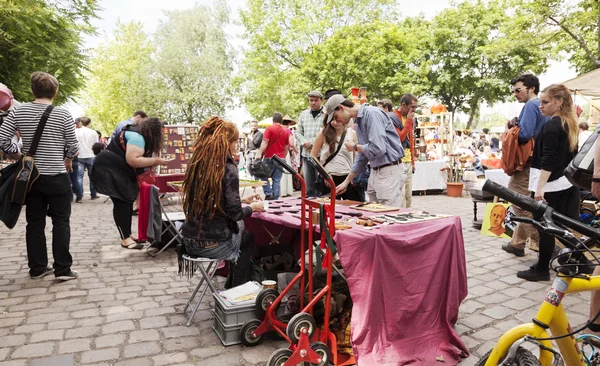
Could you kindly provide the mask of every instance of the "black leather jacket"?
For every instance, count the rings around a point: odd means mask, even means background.
[[[222,184],[222,189],[221,206],[226,214],[216,211],[212,220],[210,220],[210,212],[205,212],[202,218],[198,217],[188,217],[182,228],[183,237],[196,238],[200,240],[221,241],[230,240],[233,232],[238,232],[237,221],[242,220],[252,215],[252,210],[250,206],[242,207],[239,191],[239,179],[238,170],[232,158],[227,158],[225,172]],[[200,227],[200,220],[202,220],[202,224]]]

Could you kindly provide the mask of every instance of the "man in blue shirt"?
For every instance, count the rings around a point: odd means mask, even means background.
[[[532,74],[523,74],[512,80],[511,85],[512,91],[516,99],[521,103],[525,103],[517,121],[510,121],[506,128],[513,128],[517,122],[520,129],[518,139],[521,144],[535,138],[541,131],[543,126],[550,118],[542,116],[539,108],[540,104],[538,97],[540,83],[538,78]],[[537,243],[539,239],[539,234],[531,225],[518,223],[512,237],[511,242],[503,245],[502,249],[519,257],[523,257],[527,238],[529,238]],[[517,171],[510,177],[508,188],[519,193],[530,196],[529,185],[530,165],[531,161],[529,160],[523,171]],[[532,218],[532,214],[513,205],[516,216],[528,217]]]
[[[119,122],[115,128],[112,135],[111,134],[111,139],[113,138],[117,138],[124,127],[128,125],[132,125],[137,124],[147,119],[148,117],[146,113],[143,111],[139,110],[134,113],[132,117],[126,120]]]
[[[405,168],[401,161],[404,151],[394,126],[388,115],[382,109],[366,104],[362,105],[356,105],[341,95],[334,95],[327,102],[325,106],[325,118],[326,123],[347,125],[353,117],[359,144],[347,143],[344,147],[350,151],[358,152],[350,174],[337,188],[337,193],[340,194],[344,192],[357,174],[365,171],[368,162],[371,167],[371,174],[369,178],[367,193],[371,202],[377,202],[388,206],[401,207],[404,184],[406,177]]]

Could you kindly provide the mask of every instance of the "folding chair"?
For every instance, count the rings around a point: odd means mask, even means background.
[[[152,186],[150,190],[150,194],[158,204],[160,208],[161,222],[160,235],[155,235],[155,239],[151,243],[147,250],[147,253],[154,257],[161,253],[173,244],[176,245],[182,242],[183,237],[177,225],[178,222],[182,222],[186,220],[184,212],[166,212],[163,205],[162,201],[160,200],[158,187]],[[160,250],[156,251],[156,247],[153,245],[158,242],[157,238],[162,238],[166,233],[170,233],[172,237]],[[152,223],[152,218],[149,214],[148,219],[148,228]]]
[[[188,318],[186,325],[189,327],[197,311],[208,288],[211,288],[212,293],[216,293],[216,289],[212,282],[212,280],[217,270],[218,265],[221,260],[219,259],[213,259],[196,257],[186,254],[182,256],[184,262],[190,262],[183,265],[194,266],[199,270],[202,276],[199,283],[196,287],[188,301],[183,311],[185,315],[189,306],[193,306],[192,313]],[[207,283],[195,305],[193,305],[193,301],[200,289],[205,280]],[[207,269],[204,268],[204,264],[208,264]]]

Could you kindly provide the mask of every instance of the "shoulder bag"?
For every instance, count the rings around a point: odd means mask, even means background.
[[[155,185],[156,181],[156,175],[151,167],[147,169],[141,168],[132,168],[135,172],[138,185],[138,187],[141,187],[142,183],[146,183],[150,185]],[[126,152],[125,133],[128,129],[125,129],[120,132],[119,139],[120,144],[122,149]]]
[[[249,163],[248,170],[254,177],[266,179],[272,176],[273,170],[274,168],[272,164],[269,164],[264,161],[264,156],[263,159],[259,161],[254,161]],[[283,131],[283,127],[282,126],[280,132],[276,139],[269,142],[265,151],[269,149],[269,147],[273,145],[280,137]]]
[[[585,142],[572,160],[564,170],[564,174],[571,184],[582,189],[591,190],[592,179],[594,170],[594,163],[595,147],[598,141],[597,142],[598,133],[594,132]]]
[[[339,152],[344,144],[345,138],[347,131],[345,129],[341,136],[339,141],[338,146],[334,153],[332,154],[327,158],[322,166],[325,167]],[[321,175],[317,174],[317,176],[315,184],[315,189],[320,192],[327,192],[329,189],[325,184],[323,177]]]

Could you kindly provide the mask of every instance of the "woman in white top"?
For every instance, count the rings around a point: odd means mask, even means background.
[[[318,159],[327,171],[332,177],[336,185],[341,184],[350,173],[355,157],[355,152],[349,150],[344,146],[346,143],[357,144],[357,137],[355,131],[351,128],[347,128],[343,125],[333,121],[329,124],[325,123],[323,128],[317,135],[311,151],[313,158]],[[340,195],[341,199],[361,201],[361,197],[356,186],[350,185],[344,194]],[[335,154],[344,131],[346,132],[339,153]],[[334,154],[336,155],[328,162],[328,158]],[[329,193],[329,188],[322,194]]]

